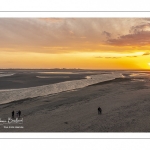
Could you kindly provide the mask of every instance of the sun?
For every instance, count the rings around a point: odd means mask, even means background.
[[[150,63],[147,64],[150,66]]]

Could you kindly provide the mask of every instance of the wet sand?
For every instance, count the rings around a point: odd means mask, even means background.
[[[11,89],[15,89],[33,87],[45,85],[53,84],[61,82],[70,81],[75,80],[86,79],[86,76],[109,73],[112,71],[98,70],[89,70],[71,69],[19,69],[0,69],[0,90]],[[5,75],[10,74],[10,76],[2,76],[3,74]]]
[[[66,81],[70,81],[74,80],[85,79],[86,75],[86,74],[77,75],[71,74],[65,74],[67,75],[59,74],[48,74],[32,73],[28,72],[26,73],[22,72],[20,73],[16,72],[14,75],[10,76],[0,77],[0,90],[5,89],[14,89],[25,88],[39,86],[52,84]]]
[[[129,79],[117,79],[112,81],[102,83],[90,86],[74,91],[63,92],[58,94],[52,95],[48,95],[43,97],[31,98],[26,99],[13,102],[6,104],[0,105],[0,118],[5,119],[11,116],[11,112],[21,110],[24,121],[20,126],[25,127],[22,129],[6,129],[0,124],[0,132],[150,132],[150,93],[150,82],[147,78],[145,82],[141,81],[136,81]],[[100,106],[102,109],[102,114],[98,116],[97,108]]]

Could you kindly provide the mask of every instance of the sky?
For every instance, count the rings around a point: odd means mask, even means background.
[[[150,69],[150,18],[0,18],[0,68],[38,68],[43,69],[48,68],[63,68],[98,69]]]

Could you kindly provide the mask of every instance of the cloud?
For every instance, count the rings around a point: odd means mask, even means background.
[[[63,20],[62,18],[39,18],[39,20],[46,21],[47,22],[56,23]]]
[[[118,37],[120,38],[114,39],[109,39],[107,42],[108,44],[116,46],[145,46],[150,45],[150,31],[143,31],[139,32],[135,34],[129,34]]]
[[[94,58],[103,58],[105,57],[97,56]]]
[[[135,57],[139,57],[137,56],[125,56],[131,58]]]
[[[98,56],[94,58],[103,58],[112,59],[123,58],[127,57],[128,58],[136,58],[142,56],[146,56],[150,55],[150,52],[146,52],[141,55],[136,55],[130,56],[132,55],[124,56],[116,57],[112,57],[108,56],[110,57],[106,57]]]
[[[110,46],[114,45],[119,46],[126,45],[127,43],[131,44],[136,41],[131,39],[138,35],[135,35],[134,31],[142,20],[141,19],[123,18],[124,19],[118,18],[21,18],[0,18],[0,43],[1,47],[0,50],[7,51],[13,51],[26,52],[49,53],[64,53],[76,51],[80,52],[108,51],[124,51],[121,49],[115,49]],[[143,36],[145,40],[147,34],[147,41],[148,43],[149,34],[145,30],[142,34],[140,29],[139,35],[141,35],[141,39],[137,39],[137,43],[142,43],[141,42]],[[129,29],[130,31],[132,26],[132,33],[129,33]],[[62,47],[60,48],[52,48],[54,47]],[[118,34],[120,37],[118,40]],[[50,48],[43,48],[48,47]]]
[[[106,57],[98,56],[94,58],[103,58],[112,59],[123,58],[127,58],[125,57],[130,58],[135,58],[141,56],[150,55],[150,53],[148,52],[145,53],[141,55],[131,55],[123,56],[119,56],[113,57],[115,56],[111,57],[111,56]]]
[[[107,40],[107,42],[106,43],[110,45],[117,46],[139,46],[137,47],[142,46],[149,46],[150,44],[150,23],[145,24],[136,26],[132,26],[130,30],[129,29],[129,34],[119,36],[118,38],[112,39],[112,38]]]
[[[142,55],[145,56],[150,55],[150,52],[146,52]]]
[[[86,39],[86,37],[79,37],[82,39]]]
[[[101,58],[112,59],[123,58],[121,57],[104,57],[98,56],[94,58]]]
[[[122,58],[120,57],[105,57],[103,58],[113,59]]]
[[[94,58],[100,58],[113,59],[124,58],[126,57],[131,58],[135,58],[139,56],[128,56],[116,57],[104,57],[98,56]]]
[[[112,37],[111,36],[111,33],[104,31],[101,33],[106,36],[108,38]]]
[[[74,35],[74,32],[73,31],[69,31],[70,34],[73,35]]]
[[[129,32],[135,34],[145,31],[150,31],[150,23],[146,23],[148,24],[144,24],[136,26],[132,26]]]

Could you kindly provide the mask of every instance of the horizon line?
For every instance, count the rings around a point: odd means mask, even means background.
[[[0,68],[0,70],[55,70],[53,69],[62,70],[138,70],[136,71],[141,70],[145,70],[150,71],[150,69],[99,69],[85,68]]]

